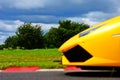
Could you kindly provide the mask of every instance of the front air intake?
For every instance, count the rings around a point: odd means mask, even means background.
[[[64,53],[64,54],[69,61],[72,62],[83,62],[87,60],[93,56],[91,55],[85,50],[81,47],[77,45],[77,46],[71,49]]]

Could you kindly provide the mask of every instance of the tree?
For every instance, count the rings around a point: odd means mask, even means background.
[[[20,47],[24,47],[26,49],[32,49],[39,48],[43,48],[44,44],[43,40],[43,36],[42,33],[43,33],[41,29],[41,26],[37,25],[33,25],[30,23],[25,23],[19,27],[18,28],[16,32],[16,35],[8,38],[6,39],[5,44],[7,47],[15,47],[19,46]]]
[[[8,37],[5,41],[5,47],[17,48],[15,47],[18,45],[18,41],[17,43],[18,39],[17,36],[12,36]]]
[[[57,36],[58,36],[57,30],[59,29],[55,28],[52,27],[49,31],[49,32],[45,34],[44,39],[45,37],[46,47],[53,48],[57,46],[56,41],[57,40],[58,40]]]
[[[0,46],[0,50],[3,50],[5,48],[5,44],[1,44]]]
[[[70,20],[65,20],[63,21],[59,21],[59,27],[57,28],[51,28],[49,32],[47,34],[46,32],[45,38],[47,42],[46,43],[48,44],[47,47],[50,47],[51,44],[53,47],[58,47],[71,37],[80,32],[90,27],[89,26],[89,25],[82,23],[71,22]]]

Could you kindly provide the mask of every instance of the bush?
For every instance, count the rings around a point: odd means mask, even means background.
[[[3,44],[0,45],[0,50],[3,50],[5,47],[5,45]]]

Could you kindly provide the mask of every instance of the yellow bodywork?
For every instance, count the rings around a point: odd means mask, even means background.
[[[88,29],[81,32],[71,38],[62,45],[59,49],[59,51],[64,53],[68,51],[78,45],[82,47],[84,49],[91,55],[93,56],[85,61],[77,62],[70,62],[64,54],[62,57],[62,63],[63,65],[67,65],[84,66],[116,66],[116,67],[120,66],[120,16],[118,16],[113,18],[112,18],[96,25],[89,28]],[[76,55],[76,53],[72,54],[75,55]],[[81,58],[80,56],[79,58]]]

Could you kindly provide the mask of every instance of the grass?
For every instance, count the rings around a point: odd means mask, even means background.
[[[27,50],[23,50],[17,49],[15,50],[0,50],[0,69],[2,69],[13,66],[40,66],[42,68],[62,68],[63,66],[58,63],[53,62],[53,60],[59,60],[62,54],[63,53],[58,52],[58,50],[56,49],[41,49]]]

